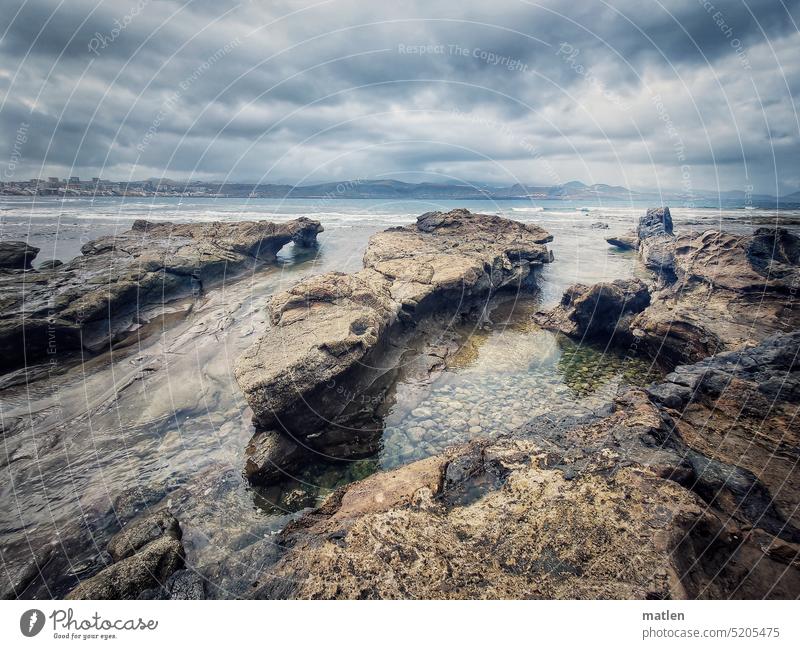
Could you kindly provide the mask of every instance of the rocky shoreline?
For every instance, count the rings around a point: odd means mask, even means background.
[[[137,329],[143,322],[162,314],[165,301],[183,295],[201,292],[208,285],[223,281],[259,264],[273,262],[279,249],[291,242],[304,247],[313,246],[322,227],[317,221],[301,218],[285,223],[255,222],[180,224],[136,221],[130,230],[88,242],[81,249],[82,255],[66,263],[51,259],[36,270],[30,266],[39,250],[21,242],[5,242],[0,250],[0,370],[6,371],[79,350],[96,351]]]
[[[800,350],[799,334],[779,334],[746,351],[720,355],[695,366],[683,367],[647,391],[629,389],[614,400],[612,415],[576,420],[567,413],[530,422],[516,438],[476,442],[340,489],[319,509],[302,518],[281,533],[282,558],[260,580],[253,597],[336,598],[760,598],[794,598],[800,586],[800,531],[797,526],[797,433],[787,415],[797,407],[800,370],[794,361]],[[728,446],[708,455],[705,420],[711,415],[715,431],[729,434]],[[736,446],[749,443],[756,425],[762,432],[746,463]],[[544,447],[536,432],[557,430],[557,444]],[[721,398],[718,389],[722,379],[737,387]],[[736,406],[746,394],[751,405],[743,417]],[[778,402],[764,422],[764,401]]]
[[[800,313],[795,300],[800,277],[800,238],[782,228],[761,228],[746,236],[711,231],[690,235],[674,232],[669,208],[657,208],[643,216],[636,231],[607,239],[614,246],[634,250],[648,278],[570,286],[554,309],[533,314],[533,323],[582,344],[612,347],[633,358],[654,360],[671,372],[645,388],[615,386],[589,408],[557,407],[503,426],[501,434],[453,446],[424,459],[344,485],[313,510],[300,493],[298,511],[279,533],[248,546],[250,598],[795,598],[800,589],[800,438],[795,421],[800,398]],[[243,453],[244,477],[253,485],[275,485],[319,458],[338,462],[372,456],[384,441],[383,419],[398,372],[431,375],[463,353],[452,323],[480,319],[498,295],[534,292],[539,269],[552,261],[551,236],[540,227],[457,209],[424,214],[413,224],[372,235],[360,271],[313,275],[270,298],[266,329],[235,363],[235,378],[251,410],[256,431]],[[322,227],[315,221],[300,219],[287,223],[154,224],[138,220],[130,231],[88,243],[77,260],[31,267],[39,250],[14,241],[0,246],[0,345],[12,350],[1,370],[8,372],[26,358],[44,357],[55,330],[59,350],[97,349],[132,332],[164,309],[164,299],[189,294],[274,258],[283,245],[313,246]],[[178,522],[171,497],[160,491],[143,513],[131,512],[106,537],[105,550],[68,599],[201,599],[226,590],[187,565],[186,521]],[[475,417],[475,434],[494,435],[491,423]],[[35,575],[24,573],[9,592],[22,592]],[[412,419],[421,422],[430,410],[421,405]],[[19,347],[19,331],[24,325],[28,349]],[[446,402],[445,412],[457,417],[459,405]]]
[[[608,238],[609,244],[637,251],[643,266],[653,273],[649,286],[637,279],[590,286],[574,285],[566,291],[560,304],[553,310],[538,314],[536,320],[541,326],[559,331],[571,337],[629,346],[632,353],[646,356],[668,367],[697,361],[719,352],[737,350],[756,344],[771,334],[792,331],[800,327],[800,305],[796,296],[800,282],[800,238],[783,228],[757,228],[752,235],[737,236],[713,230],[691,235],[674,235],[669,209],[648,210],[636,232],[622,246],[617,238]]]
[[[650,287],[638,280],[571,287],[555,310],[535,316],[540,324],[581,340],[629,345],[631,354],[649,354],[675,370],[645,391],[631,388],[615,397],[606,415],[553,412],[528,423],[509,439],[475,442],[342,488],[317,509],[283,530],[279,540],[284,553],[262,577],[251,595],[270,598],[794,598],[800,590],[800,495],[797,470],[800,442],[794,421],[800,397],[800,334],[792,290],[798,278],[798,238],[784,230],[758,229],[750,238],[707,232],[695,237],[674,237],[668,208],[648,211],[629,247],[638,249],[643,265],[655,273]]]

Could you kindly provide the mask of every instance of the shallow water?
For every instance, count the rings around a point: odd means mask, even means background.
[[[240,596],[274,554],[272,536],[305,506],[312,506],[339,484],[422,457],[471,438],[511,433],[527,420],[558,405],[589,411],[605,403],[622,383],[647,383],[655,374],[647,363],[554,336],[530,325],[530,311],[553,304],[569,284],[628,277],[639,272],[633,255],[609,248],[604,237],[630,229],[646,207],[627,204],[584,207],[560,202],[543,208],[523,202],[467,202],[467,208],[539,223],[552,233],[555,262],[541,270],[538,293],[498,303],[485,321],[460,323],[454,332],[463,343],[447,368],[430,379],[420,380],[411,363],[392,388],[380,454],[365,460],[312,466],[284,489],[251,489],[241,477],[245,446],[253,431],[249,409],[238,390],[232,370],[235,359],[265,327],[264,305],[270,295],[310,273],[357,270],[370,235],[391,225],[410,222],[425,211],[463,206],[457,203],[352,201],[268,201],[132,199],[19,200],[0,198],[0,238],[23,239],[43,249],[37,261],[78,255],[82,241],[126,229],[135,218],[185,220],[290,219],[302,214],[321,219],[325,228],[316,255],[295,255],[291,247],[281,254],[280,264],[211,289],[199,301],[176,301],[170,322],[106,355],[51,368],[46,379],[0,390],[4,449],[0,456],[0,584],[4,590],[32,565],[36,570],[23,595],[40,597],[63,596],[77,581],[103,566],[105,543],[119,527],[126,501],[140,511],[164,497],[182,523],[189,564],[219,586],[218,596]],[[744,232],[776,215],[758,210],[676,209],[672,211],[678,232],[715,227]],[[597,221],[608,225],[607,230],[589,227]]]

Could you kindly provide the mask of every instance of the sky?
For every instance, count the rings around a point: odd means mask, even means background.
[[[130,180],[156,178],[302,184],[358,178],[392,178],[408,181],[560,184],[575,180],[637,188],[727,190],[783,195],[800,190],[800,122],[796,100],[800,92],[800,0],[541,0],[379,2],[327,0],[316,2],[193,0],[3,0],[0,36],[0,182],[58,175]]]

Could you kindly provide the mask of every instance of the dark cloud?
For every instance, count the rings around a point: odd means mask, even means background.
[[[6,1],[0,21],[0,145],[10,156],[19,126],[27,124],[27,140],[15,164],[19,177],[59,174],[126,178],[158,175],[295,182],[381,175],[441,174],[473,180],[551,182],[555,173],[564,180],[675,186],[689,169],[694,186],[736,189],[755,183],[756,191],[787,192],[800,188],[797,153],[800,136],[796,102],[800,79],[799,1],[622,0],[586,3],[555,1],[444,2],[435,0],[386,6],[363,2],[220,2],[183,0]]]

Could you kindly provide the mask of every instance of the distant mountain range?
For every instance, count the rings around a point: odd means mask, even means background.
[[[636,190],[604,184],[587,185],[579,181],[573,181],[560,185],[543,186],[516,184],[509,186],[496,186],[484,183],[409,183],[396,180],[370,180],[360,179],[309,185],[267,184],[205,181],[188,183],[151,179],[150,184],[161,187],[182,188],[188,191],[200,184],[213,194],[236,197],[295,198],[330,200],[339,199],[363,199],[412,200],[419,199],[442,200],[510,200],[514,199],[590,201],[607,200],[672,202],[678,204],[692,202],[706,205],[727,204],[766,206],[800,204],[800,191],[780,198],[764,194],[747,195],[744,191],[722,191],[700,190],[690,193],[673,190],[640,189]]]

